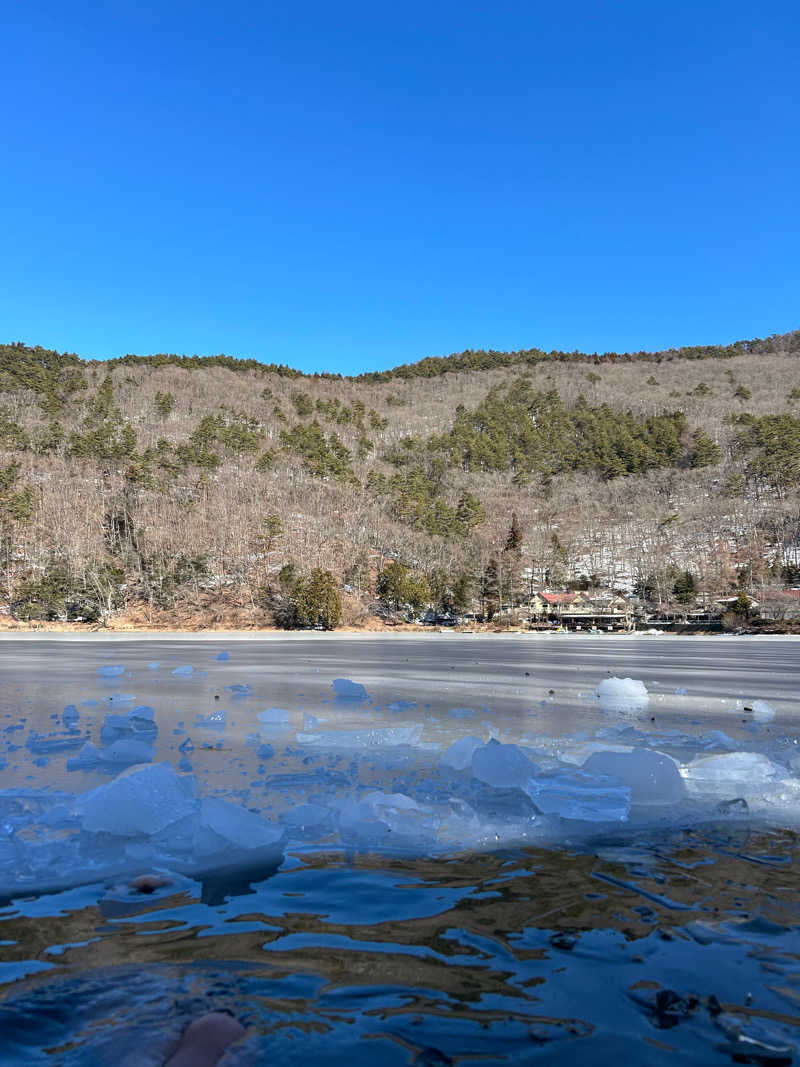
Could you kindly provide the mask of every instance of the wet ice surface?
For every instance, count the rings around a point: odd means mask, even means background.
[[[549,1062],[579,1053],[583,1062],[603,1062],[622,1051],[654,1063],[679,1055],[693,1062],[793,1062],[800,981],[795,927],[799,885],[792,865],[800,807],[798,747],[800,644],[792,641],[437,637],[418,639],[240,641],[218,635],[212,639],[143,641],[5,640],[0,651],[0,980],[5,1014],[0,1026],[0,1062],[79,1064],[118,1060],[147,1033],[154,1064],[191,1014],[212,1004],[228,1005],[251,1029],[232,1062],[288,1061],[300,1049],[315,1062],[373,1061],[376,1040],[392,1063],[446,1063],[463,1056]],[[165,884],[148,896],[127,887],[131,877],[155,870]],[[52,1032],[22,1033],[31,1012],[48,1017]]]

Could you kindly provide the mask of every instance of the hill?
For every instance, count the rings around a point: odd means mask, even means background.
[[[347,622],[361,619],[374,599],[489,609],[537,588],[587,584],[645,592],[655,601],[670,601],[678,577],[690,571],[695,589],[718,595],[741,589],[757,595],[800,577],[800,331],[732,345],[621,354],[468,351],[352,378],[302,374],[285,366],[227,357],[132,356],[100,362],[20,344],[0,345],[0,610],[20,617],[105,619],[117,611],[144,622],[263,624],[273,618],[288,624],[320,617],[296,607],[344,585]],[[404,589],[387,590],[387,564],[406,564]]]

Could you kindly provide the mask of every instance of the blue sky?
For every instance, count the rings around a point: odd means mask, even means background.
[[[249,356],[312,370],[358,372],[473,347],[621,350],[728,341],[800,328],[800,18],[795,0],[785,2],[613,0],[374,3],[218,3],[28,0],[4,6],[0,95],[0,340],[22,340],[94,357],[161,351]]]

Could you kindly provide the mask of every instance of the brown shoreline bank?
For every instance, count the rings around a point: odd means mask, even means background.
[[[249,623],[243,620],[217,621],[171,616],[150,623],[122,614],[108,620],[107,624],[56,621],[44,622],[15,620],[8,617],[0,617],[0,634],[25,633],[156,634],[236,633],[250,635],[312,633],[316,630],[288,630],[254,621]],[[344,634],[435,634],[440,633],[488,635],[530,635],[568,632],[564,631],[542,631],[478,624],[468,627],[444,627],[407,623],[388,623],[376,618],[370,618],[364,625],[341,625],[331,633]],[[733,630],[683,627],[675,630],[659,630],[659,635],[682,637],[718,636],[726,633],[740,635],[800,635],[800,620],[783,621],[766,620]],[[641,629],[628,633],[616,632],[612,634],[596,633],[591,636],[628,636],[647,633]]]

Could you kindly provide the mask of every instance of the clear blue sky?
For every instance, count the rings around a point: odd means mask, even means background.
[[[796,0],[575,0],[562,3],[456,0],[276,3],[166,0],[27,0],[3,5],[0,130],[0,340],[22,340],[94,357],[160,351],[251,356],[313,370],[356,372],[473,347],[617,350],[731,341],[800,327],[800,16]]]

